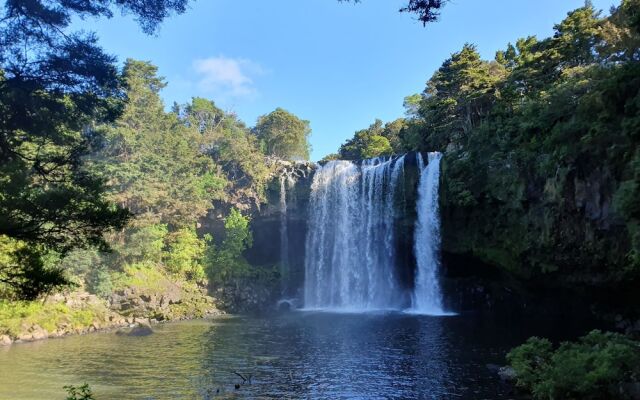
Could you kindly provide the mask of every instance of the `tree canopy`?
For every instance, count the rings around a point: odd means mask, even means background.
[[[174,12],[184,12],[186,0],[158,2],[154,0],[30,1],[6,0],[0,18],[0,161],[0,236],[6,240],[27,242],[29,250],[16,250],[12,263],[0,264],[0,280],[17,288],[19,295],[33,297],[42,287],[38,281],[45,279],[54,285],[66,283],[60,271],[48,270],[40,259],[51,250],[63,254],[77,246],[98,245],[104,247],[103,231],[124,226],[129,212],[108,201],[104,195],[105,181],[86,167],[83,161],[100,139],[94,128],[97,124],[113,122],[122,110],[124,97],[119,73],[114,58],[101,49],[94,34],[68,31],[72,18],[111,17],[114,9],[133,14],[145,32],[152,33],[164,18]],[[31,283],[33,290],[24,290]]]
[[[640,35],[638,28],[639,0],[624,0],[606,16],[602,16],[590,2],[568,13],[565,19],[554,26],[554,34],[547,38],[525,37],[497,52],[493,60],[482,60],[474,45],[467,44],[447,58],[428,81],[422,93],[405,98],[406,115],[393,129],[394,134],[383,134],[383,122],[377,122],[366,130],[360,131],[340,148],[341,157],[356,158],[372,154],[364,150],[373,148],[371,138],[377,135],[389,138],[393,150],[445,151],[442,192],[443,232],[449,232],[443,243],[452,243],[487,263],[500,266],[514,274],[528,278],[556,272],[558,277],[574,281],[587,280],[596,274],[609,284],[621,285],[625,282],[637,282],[640,276],[640,214],[636,199],[640,196],[638,133],[640,129],[638,101],[640,94]],[[501,228],[485,230],[486,225]]]
[[[299,159],[308,160],[310,152],[310,145],[308,140],[311,133],[309,121],[299,119],[297,116],[281,108],[278,108],[270,113],[259,117],[255,127],[254,132],[266,154],[275,156],[286,159]]]
[[[202,151],[205,141],[198,127],[184,126],[174,113],[166,113],[159,92],[165,85],[163,79],[157,76],[157,68],[149,63],[129,59],[124,68],[127,102],[122,115],[115,123],[104,128],[105,145],[96,158],[98,169],[108,182],[113,200],[136,215],[138,221],[144,220],[154,223],[166,223],[174,227],[193,226],[198,218],[205,215],[213,200],[223,198],[227,181],[218,171],[212,159]]]

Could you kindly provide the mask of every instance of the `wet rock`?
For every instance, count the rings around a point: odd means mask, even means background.
[[[48,332],[44,329],[38,325],[34,325],[32,329],[31,335],[32,339],[30,340],[40,340],[48,338]]]
[[[131,330],[127,335],[130,336],[147,336],[153,334],[154,332],[150,325],[149,324],[144,322],[141,322]]]
[[[0,346],[3,345],[8,345],[12,344],[13,340],[7,335],[0,335]]]
[[[515,381],[517,377],[516,371],[511,367],[507,366],[504,366],[498,369],[498,375],[502,381],[508,382]]]

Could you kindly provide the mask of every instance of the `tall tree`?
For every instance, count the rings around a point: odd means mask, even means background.
[[[241,203],[247,206],[258,206],[263,199],[264,189],[269,173],[267,166],[264,160],[264,153],[260,150],[257,138],[234,114],[226,113],[218,108],[213,101],[196,97],[191,102],[182,106],[174,106],[174,111],[184,125],[199,132],[202,137],[202,148],[205,153],[210,156],[228,182],[225,199],[237,204]]]
[[[266,154],[273,155],[287,159],[301,159],[308,160],[310,151],[310,145],[308,140],[311,132],[309,121],[299,119],[297,116],[281,108],[277,108],[276,110],[266,115],[259,117],[256,125],[254,131]]]
[[[199,129],[190,129],[180,122],[173,113],[166,113],[159,92],[165,85],[163,79],[157,76],[157,68],[149,63],[128,59],[124,68],[127,102],[124,112],[114,125],[105,128],[106,146],[99,154],[99,168],[109,180],[112,197],[116,202],[136,214],[138,220],[150,223],[166,223],[173,227],[194,226],[197,219],[205,214],[213,199],[222,198],[227,181],[218,172],[210,157],[203,152],[204,141]]]
[[[145,32],[151,33],[170,12],[184,12],[187,0],[95,0],[91,1],[43,0],[5,0],[0,17],[0,182],[0,236],[30,243],[31,252],[55,250],[63,254],[74,247],[90,244],[104,245],[101,234],[106,230],[124,225],[128,215],[126,211],[113,205],[104,198],[104,182],[85,168],[82,161],[97,138],[93,127],[96,123],[113,121],[122,109],[123,94],[115,59],[101,50],[94,34],[70,32],[68,28],[74,17],[111,17],[115,9],[133,14]],[[0,265],[0,277],[20,275],[24,286],[30,283],[38,289],[37,281],[44,273],[43,263],[32,261],[38,258],[32,254],[20,263]],[[62,275],[57,273],[56,284],[65,283]],[[25,275],[24,271],[35,268],[41,272]],[[27,296],[34,297],[33,290]]]
[[[429,138],[425,137],[421,139],[422,144],[413,143],[422,150],[435,149],[443,149],[450,143],[469,134],[470,132],[489,111],[495,99],[496,83],[505,77],[505,67],[497,62],[489,62],[482,60],[474,45],[465,44],[461,51],[455,53],[443,63],[428,82],[424,92],[419,107],[418,112],[424,122],[426,131],[430,133]]]

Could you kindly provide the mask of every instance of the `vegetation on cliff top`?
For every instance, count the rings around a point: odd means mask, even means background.
[[[588,2],[554,26],[554,36],[543,39],[532,37],[522,38],[498,52],[493,60],[482,60],[474,45],[468,44],[445,61],[429,80],[422,94],[409,96],[405,100],[407,117],[385,125],[378,120],[370,128],[358,132],[340,148],[340,156],[347,158],[384,155],[412,150],[445,152],[441,200],[443,219],[443,246],[445,251],[471,255],[487,263],[499,266],[522,279],[538,279],[550,283],[606,286],[611,284],[626,285],[640,277],[640,211],[636,200],[640,194],[640,153],[638,135],[640,131],[640,1],[625,0],[604,17]]]

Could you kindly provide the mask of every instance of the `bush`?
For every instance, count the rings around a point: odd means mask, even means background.
[[[98,295],[99,297],[106,298],[113,293],[114,286],[112,281],[111,274],[107,268],[103,266],[100,266],[90,270],[86,276],[85,280],[87,285],[87,290],[91,293]]]
[[[206,255],[208,269],[207,271],[211,282],[219,283],[241,278],[251,275],[252,269],[242,255],[243,251],[252,246],[252,237],[249,225],[249,218],[244,216],[237,209],[232,209],[230,213],[225,220],[225,238],[219,246],[210,246]]]
[[[64,386],[63,388],[67,391],[68,396],[67,396],[66,400],[94,400],[93,394],[91,389],[87,383],[77,387],[73,385]]]
[[[114,262],[115,264],[132,263],[145,261],[156,262],[160,262],[162,258],[165,239],[168,233],[168,227],[164,224],[157,224],[132,228],[127,231],[124,238],[118,243],[111,243],[114,253],[122,260]]]
[[[202,263],[207,245],[206,239],[199,239],[194,229],[183,228],[174,233],[170,234],[167,239],[167,250],[164,257],[166,267],[169,272],[180,275],[189,280],[196,281],[202,281],[205,277],[204,271]]]
[[[535,399],[583,399],[626,398],[620,390],[621,384],[628,382],[636,382],[640,380],[640,344],[623,335],[609,332],[605,333],[595,330],[573,342],[563,342],[554,352],[552,344],[548,340],[532,337],[524,344],[514,349],[507,355],[507,359],[517,375],[517,385],[531,391]]]

